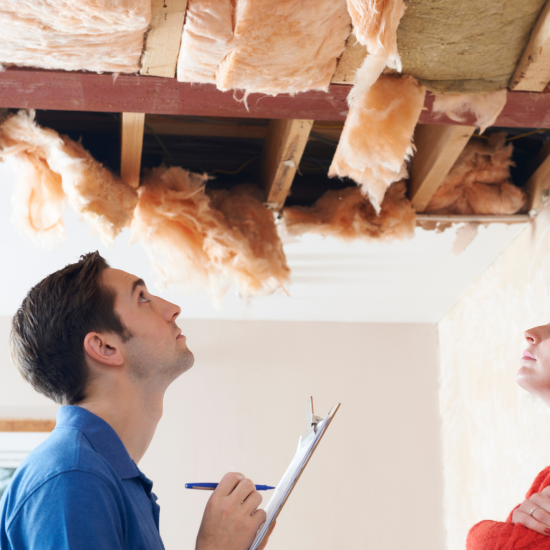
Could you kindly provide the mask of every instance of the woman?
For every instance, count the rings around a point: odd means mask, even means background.
[[[470,530],[467,540],[467,550],[525,550],[550,549],[550,466],[539,473],[526,496],[526,500],[512,511],[505,523],[487,520],[478,523]],[[528,345],[521,359],[521,367],[517,375],[517,382],[522,388],[539,397],[550,407],[550,324],[527,330],[524,335]]]

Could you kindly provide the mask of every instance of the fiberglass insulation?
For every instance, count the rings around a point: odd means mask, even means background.
[[[525,192],[510,182],[510,166],[514,165],[511,158],[513,150],[512,144],[505,145],[506,133],[495,133],[486,141],[475,139],[470,141],[455,163],[453,167],[426,207],[425,213],[438,214],[477,215],[503,215],[514,214],[521,211],[526,205],[527,198]]]
[[[333,160],[329,172],[329,176],[349,177],[359,184],[374,206],[378,210],[388,187],[395,182],[407,177],[405,162],[414,153],[413,134],[424,103],[424,89],[411,77],[394,77],[382,75],[351,107]]]
[[[220,90],[243,89],[248,93],[259,92],[266,94],[293,93],[314,89],[326,91],[336,67],[337,59],[343,51],[351,28],[345,0],[318,0],[314,2],[299,0],[189,0],[178,65],[177,75],[178,81],[215,83]]]
[[[465,122],[465,113],[470,112],[476,117],[475,125],[479,127],[481,133],[485,132],[486,128],[493,125],[505,106],[507,99],[507,89],[497,91],[483,94],[436,94],[432,108],[433,113],[443,113],[452,120],[459,122]]]
[[[414,236],[416,216],[415,212],[406,196],[406,186],[404,182],[396,182],[389,188],[382,203],[379,215],[372,205],[362,194],[358,187],[348,187],[342,190],[329,190],[311,207],[288,207],[283,210],[283,219],[286,232],[291,235],[300,235],[307,232],[315,233],[325,236],[330,236],[345,240],[363,239],[388,240],[410,238]]]
[[[247,184],[238,186],[230,190],[204,190],[208,176],[196,174],[178,167],[162,168],[150,170],[139,189],[139,200],[132,223],[133,238],[144,245],[156,269],[161,285],[174,284],[186,291],[203,290],[216,302],[220,300],[231,284],[235,283],[240,295],[244,298],[268,294],[289,283],[290,272],[276,228],[273,213],[262,204],[262,191],[255,186]]]
[[[84,70],[99,72],[133,73],[139,70],[145,34],[151,17],[151,0],[81,0],[69,2],[65,0],[0,0],[0,63],[49,69]]]
[[[62,210],[66,202],[85,218],[100,235],[105,242],[110,243],[130,220],[137,198],[135,190],[124,183],[91,157],[80,143],[76,143],[66,136],[59,136],[54,130],[39,127],[34,121],[35,112],[21,111],[6,119],[0,127],[0,158],[13,168],[18,177],[13,197],[13,215],[15,223],[33,239],[51,249],[59,245],[65,237]]]

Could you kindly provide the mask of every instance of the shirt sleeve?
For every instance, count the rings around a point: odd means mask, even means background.
[[[90,473],[77,471],[63,473],[51,479],[34,492],[21,507],[7,529],[7,533],[11,548],[19,550],[96,550],[101,549],[116,550],[125,548],[126,520],[122,498],[117,492],[116,487],[111,487],[99,477]]]
[[[521,524],[515,524],[511,522],[501,522],[486,520],[474,525],[468,535],[466,547],[467,550],[518,550],[522,549],[537,550],[550,549],[550,537],[538,533],[525,527]]]

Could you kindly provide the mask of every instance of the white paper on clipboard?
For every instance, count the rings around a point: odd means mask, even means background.
[[[288,497],[308,461],[333,417],[340,405],[332,408],[328,415],[322,420],[316,424],[315,428],[309,433],[305,439],[300,438],[297,451],[294,457],[277,486],[265,509],[266,515],[266,521],[260,528],[249,550],[257,550],[264,538],[266,534]],[[311,419],[312,412],[311,408],[309,414]]]

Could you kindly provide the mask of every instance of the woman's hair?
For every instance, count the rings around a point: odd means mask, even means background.
[[[90,332],[109,332],[117,334],[126,341],[132,335],[121,321],[114,309],[115,293],[101,283],[101,273],[110,266],[97,251],[82,256],[77,263],[71,264],[45,278],[30,290],[13,318],[10,342],[12,359],[23,377],[39,392],[60,404],[74,404],[84,399],[88,375],[84,349],[84,337]]]

